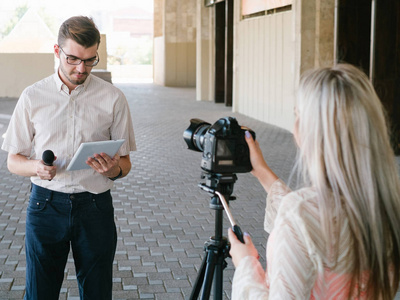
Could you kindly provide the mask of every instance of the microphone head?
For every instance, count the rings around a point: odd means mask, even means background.
[[[45,150],[42,155],[42,159],[45,165],[51,166],[53,164],[55,156],[54,155],[53,151],[49,150]]]

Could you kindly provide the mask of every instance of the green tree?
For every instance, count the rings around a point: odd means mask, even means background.
[[[9,34],[13,29],[15,26],[27,11],[28,10],[28,6],[27,3],[16,8],[13,16],[5,27],[0,33],[2,38],[3,38]]]
[[[42,6],[38,12],[39,15],[48,27],[52,33],[56,35],[57,37],[58,32],[57,23],[56,25],[55,18],[51,15],[49,15],[44,7],[43,8]]]

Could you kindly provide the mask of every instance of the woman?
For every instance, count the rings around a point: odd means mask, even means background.
[[[352,65],[340,64],[330,68],[323,68],[307,73],[301,79],[297,99],[294,135],[299,148],[298,168],[305,179],[307,187],[291,192],[281,180],[273,173],[264,160],[259,145],[248,134],[247,138],[253,169],[252,174],[258,179],[268,194],[266,207],[265,230],[270,233],[267,249],[267,271],[265,272],[257,259],[258,254],[249,236],[245,234],[245,244],[241,244],[230,229],[228,234],[231,244],[231,255],[236,269],[233,281],[232,299],[393,299],[399,286],[400,254],[400,183],[396,161],[390,144],[382,106],[366,75]]]

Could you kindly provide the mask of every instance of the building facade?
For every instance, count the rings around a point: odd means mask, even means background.
[[[195,0],[191,1],[165,0],[155,0],[154,28],[155,32],[154,49],[154,83],[170,86],[196,86],[196,100],[224,102],[234,111],[271,124],[291,130],[294,123],[294,96],[301,74],[308,69],[324,66],[330,66],[337,62],[347,62],[359,66],[370,76],[387,111],[391,123],[393,145],[399,155],[400,144],[400,1],[382,0]]]

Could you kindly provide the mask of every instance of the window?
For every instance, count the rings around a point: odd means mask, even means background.
[[[241,0],[241,13],[243,18],[247,18],[252,16],[256,16],[269,14],[272,12],[290,10],[293,0]]]

